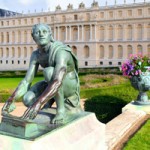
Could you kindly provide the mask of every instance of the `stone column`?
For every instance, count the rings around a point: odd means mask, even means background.
[[[127,52],[127,45],[125,44],[121,45],[123,46],[123,59],[128,59]]]
[[[78,24],[78,41],[80,41],[80,26]]]
[[[82,25],[82,41],[84,41],[84,25]]]
[[[136,28],[136,24],[133,24],[132,27],[132,36],[133,38],[131,39],[135,41],[137,38]]]
[[[71,26],[69,26],[70,28],[70,41],[72,41],[72,35],[71,30]]]
[[[104,34],[104,41],[108,41],[108,27],[109,26],[105,25]]]
[[[7,43],[7,32],[3,32],[3,43]]]
[[[12,31],[9,31],[9,43],[12,43],[12,37],[13,39],[12,35]]]
[[[92,35],[93,36],[92,28],[93,30],[92,25],[90,25],[90,38],[91,42],[93,39]]]
[[[54,38],[55,40],[56,38],[57,27],[54,26],[54,36],[53,34]]]
[[[28,43],[32,43],[32,39],[31,30],[28,30],[27,33]]]
[[[59,25],[57,29],[58,29],[58,40],[61,38],[59,37],[60,35],[59,31],[60,33],[59,27],[60,29]]]
[[[94,34],[94,40],[97,41],[97,31],[98,33],[97,29],[97,25],[95,23],[94,29],[95,33]]]
[[[117,41],[118,39],[118,33],[117,30],[118,32],[117,28],[118,26],[117,25],[113,25],[114,34],[113,35],[113,41]]]
[[[21,36],[20,43],[25,43],[25,30],[21,31],[19,32],[21,32]],[[27,32],[27,31],[26,30],[26,32]]]
[[[66,41],[68,41],[68,26],[64,27],[66,28]]]
[[[15,41],[13,42],[18,43],[18,31],[15,31]]]
[[[147,35],[148,29],[148,25],[149,24],[145,23],[143,25],[143,39],[141,40],[147,40]]]
[[[122,40],[125,41],[127,40],[127,25],[123,24],[122,31],[123,32],[122,35]]]

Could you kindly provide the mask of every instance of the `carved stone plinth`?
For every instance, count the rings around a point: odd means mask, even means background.
[[[35,120],[31,121],[25,121],[17,119],[7,118],[8,117],[3,118],[1,123],[0,126],[1,130],[3,129],[0,134],[0,147],[3,149],[9,149],[14,150],[18,149],[25,150],[31,149],[29,150],[40,150],[42,149],[47,150],[51,149],[52,150],[73,150],[82,149],[89,150],[93,149],[96,150],[100,150],[100,149],[104,150],[106,149],[105,144],[105,125],[98,121],[96,118],[94,113],[85,112],[77,113],[79,114],[70,115],[69,122],[65,124],[60,125],[56,125],[50,124],[50,119],[49,114],[46,110],[45,112],[40,112]]]

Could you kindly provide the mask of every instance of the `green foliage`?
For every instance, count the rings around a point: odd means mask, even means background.
[[[143,127],[142,125],[142,128],[128,141],[123,150],[148,150],[150,147],[150,131],[149,133],[150,125],[150,121],[149,119]]]
[[[10,94],[8,93],[0,93],[0,102],[4,102],[3,103],[10,97]]]
[[[103,67],[99,68],[98,67],[94,68],[79,68],[79,75],[82,76],[82,75],[85,76],[83,75],[94,74],[99,74],[103,75],[108,74],[116,74],[121,75],[122,74],[119,68],[120,67]]]

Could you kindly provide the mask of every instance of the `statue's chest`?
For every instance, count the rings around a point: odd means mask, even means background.
[[[46,53],[42,54],[40,54],[38,58],[38,61],[42,68],[43,67],[44,68],[49,66],[49,55]]]

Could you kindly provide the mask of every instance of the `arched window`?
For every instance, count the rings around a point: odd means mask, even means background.
[[[21,43],[21,33],[22,32],[18,31],[18,43]]]
[[[2,22],[1,20],[1,26],[5,25],[4,24],[3,20]]]
[[[113,46],[111,45],[109,45],[109,49],[108,58],[111,59],[113,58]]]
[[[120,44],[118,47],[118,59],[121,59],[123,56],[123,48]]]
[[[100,28],[100,41],[104,41],[104,27],[102,25]]]
[[[127,48],[127,57],[128,57],[132,54],[133,54],[132,46],[130,45],[128,45]]]
[[[85,34],[84,39],[87,41],[91,40],[90,39],[90,26],[85,26]]]
[[[15,57],[15,50],[13,46],[12,49],[12,57]]]
[[[85,47],[84,45],[84,58],[88,58],[90,55],[89,48],[90,47],[86,45]]]
[[[61,37],[60,37],[62,41],[65,41],[66,36],[66,32],[65,27],[61,27]]]
[[[31,55],[33,51],[33,47],[30,47],[30,55]]]
[[[75,55],[77,55],[77,50],[76,46],[72,46],[72,50]]]
[[[123,38],[123,28],[120,24],[118,27],[118,40],[122,40]]]
[[[5,42],[4,41],[4,35],[5,34],[1,33],[1,43]]]
[[[137,52],[138,54],[142,54],[143,52],[143,50],[142,45],[138,45],[137,48]]]
[[[66,18],[64,14],[62,17],[62,22],[65,22],[66,20]]]
[[[150,57],[150,45],[148,45],[147,48],[148,57]]]
[[[12,35],[12,43],[15,43],[15,32],[13,30]]]
[[[21,49],[22,48],[18,47],[18,58],[22,57],[21,56]]]
[[[7,31],[6,36],[6,42],[9,43],[9,33]]]
[[[148,24],[147,29],[147,40],[150,40],[150,24]]]
[[[27,43],[27,31],[24,31],[24,43]]]
[[[79,28],[75,27],[73,29],[73,40],[76,41],[78,40],[78,29]]]
[[[3,58],[3,48],[0,48],[0,58]]]
[[[138,40],[142,40],[143,29],[141,24],[140,23],[137,27],[137,38]]]
[[[28,48],[24,47],[24,57],[27,57],[27,49]]]
[[[101,44],[100,49],[99,58],[104,58],[104,46],[102,45]]]
[[[9,48],[7,46],[6,51],[6,56],[8,59],[9,55]]]
[[[113,40],[113,26],[110,25],[108,28],[108,34],[109,40]]]
[[[132,40],[132,27],[133,26],[129,25],[127,27],[127,40]]]

